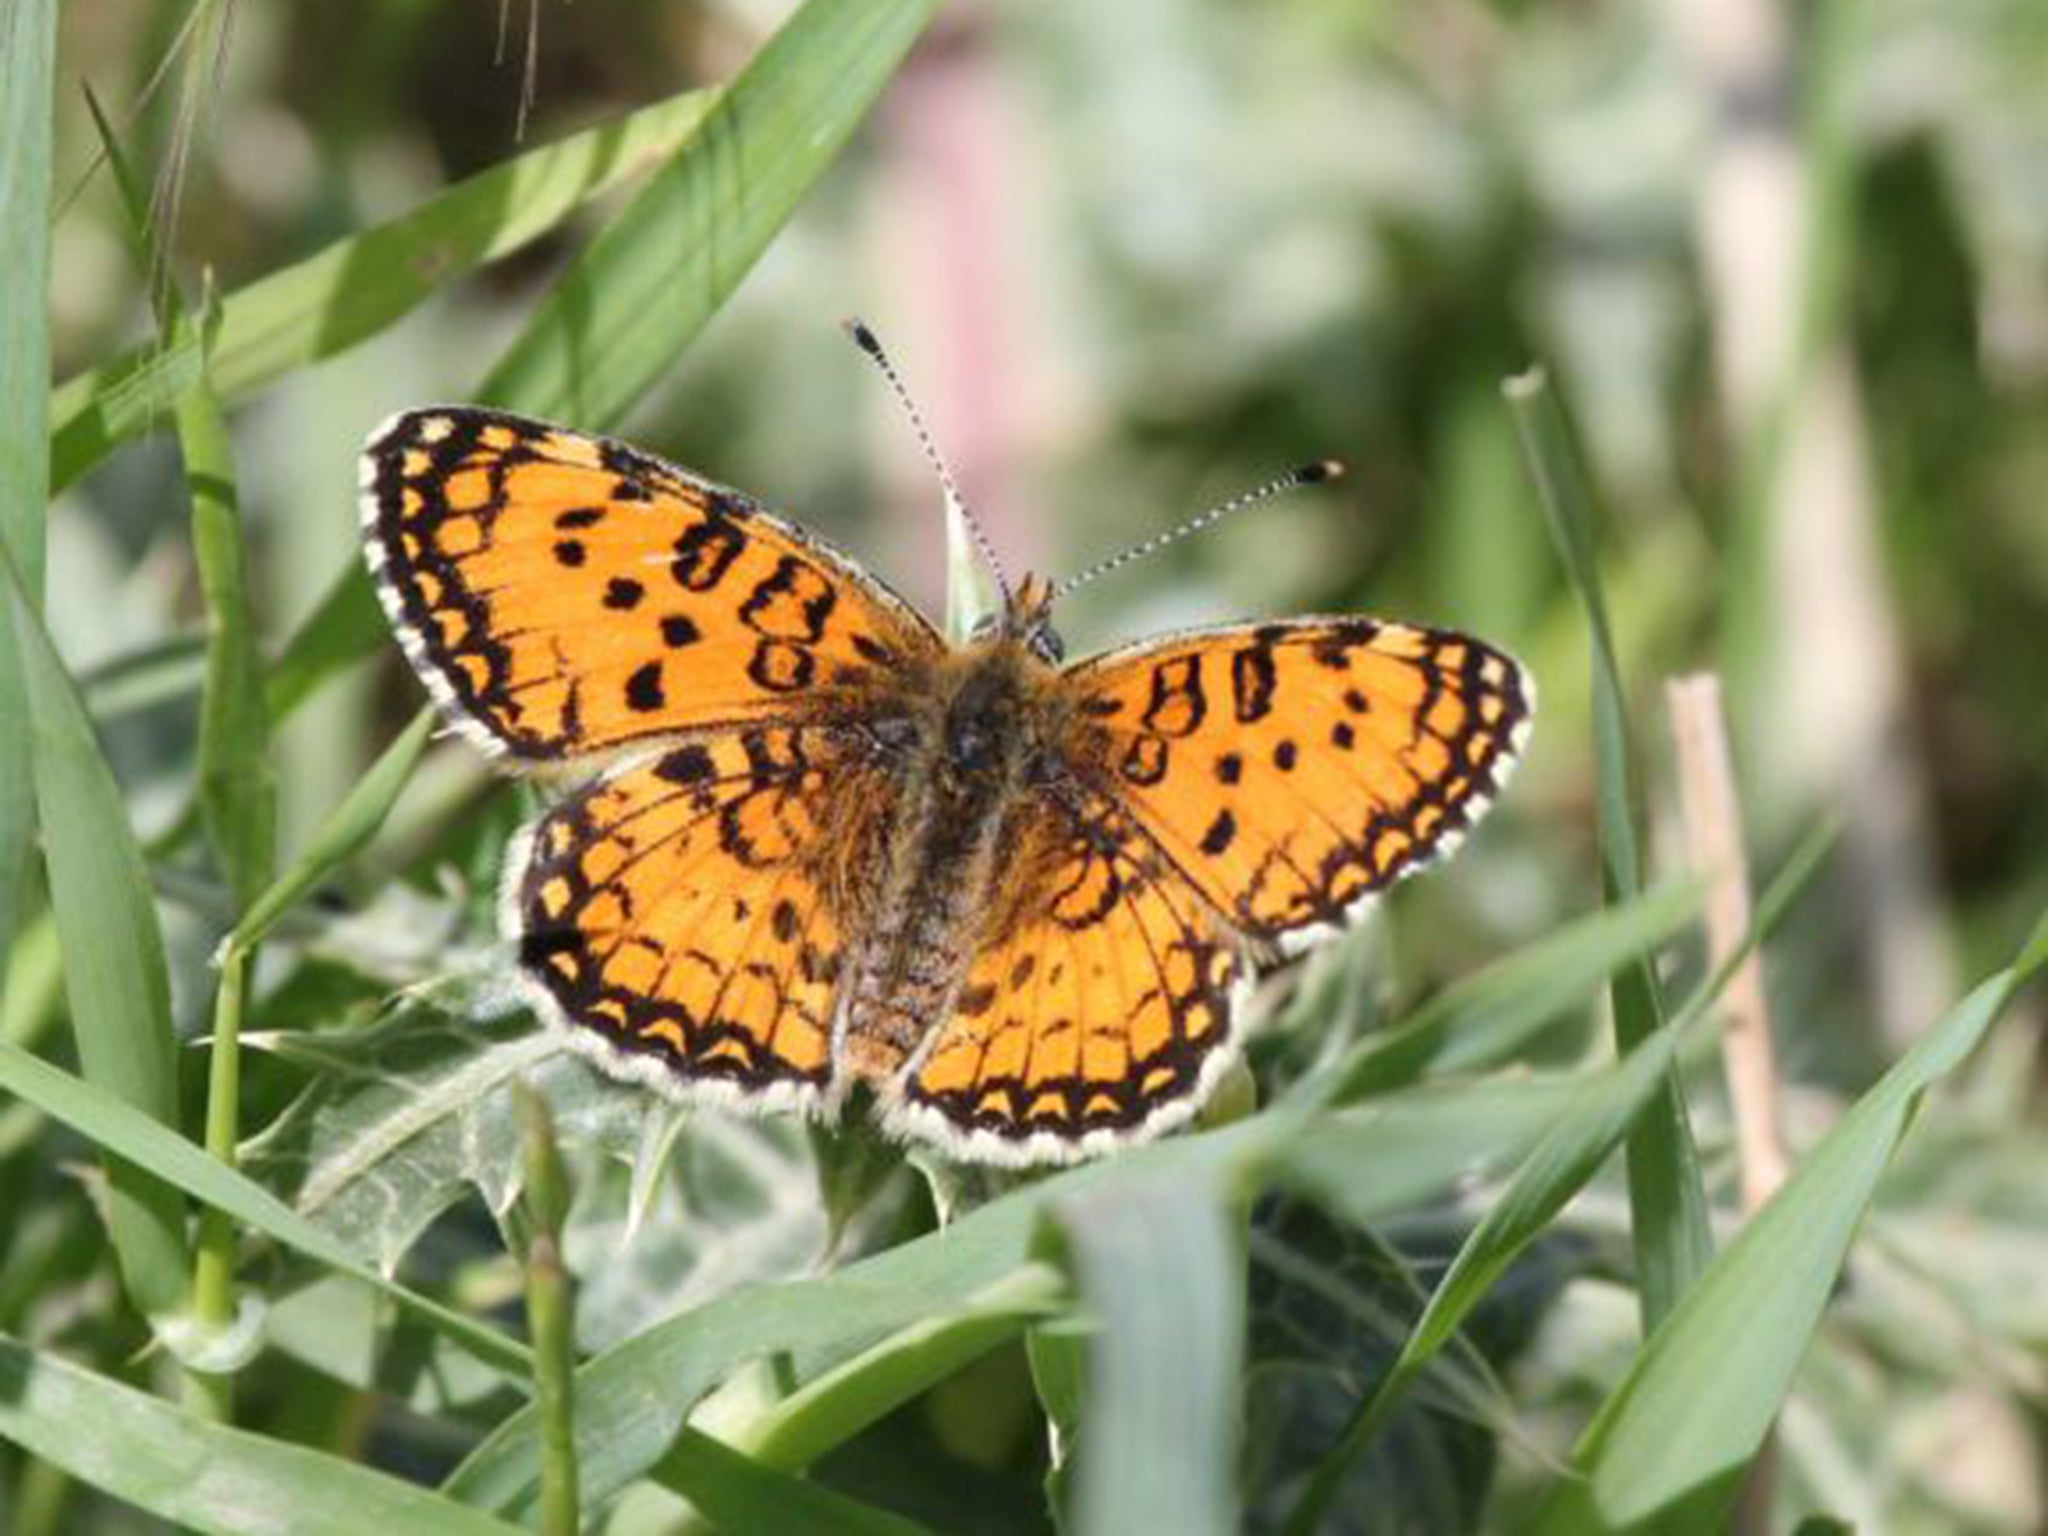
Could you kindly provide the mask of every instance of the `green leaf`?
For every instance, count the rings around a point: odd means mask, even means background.
[[[1107,1179],[1138,1176],[1156,1168],[1206,1180],[1216,1169],[1241,1167],[1273,1142],[1271,1121],[1246,1121],[1215,1133],[1140,1148],[1109,1163],[1085,1166],[1025,1187],[972,1213],[939,1233],[913,1240],[827,1276],[763,1287],[719,1298],[649,1328],[585,1363],[577,1374],[578,1450],[588,1501],[603,1500],[655,1465],[701,1398],[748,1361],[772,1358],[794,1391],[906,1329],[919,1328],[936,1314],[972,1307],[977,1295],[1027,1264],[1031,1239],[1046,1201]],[[506,1420],[452,1474],[445,1487],[462,1500],[518,1517],[530,1510],[538,1485],[533,1414],[524,1408]]]
[[[566,1051],[558,1037],[541,1029],[491,1030],[437,1019],[418,1008],[401,1008],[369,1033],[280,1043],[285,1053],[318,1067],[307,1092],[244,1149],[248,1164],[357,1259],[391,1273],[426,1226],[473,1186],[496,1216],[504,1216],[523,1187],[520,1142],[509,1091],[522,1077],[545,1095],[562,1139],[569,1144],[630,1145],[645,1096],[606,1078]]]
[[[1596,802],[1604,899],[1613,906],[1640,894],[1642,867],[1636,832],[1625,695],[1595,558],[1592,505],[1558,402],[1541,369],[1507,380],[1505,392],[1515,415],[1529,469],[1568,578],[1586,617],[1591,640],[1592,698],[1596,764]],[[1707,1264],[1712,1252],[1705,1195],[1680,1083],[1674,1077],[1629,1136],[1627,1160],[1631,1224],[1641,1309],[1646,1330],[1663,1318]],[[1621,1052],[1635,1050],[1664,1027],[1664,1004],[1654,971],[1645,960],[1621,968],[1611,988],[1616,1039]]]
[[[693,90],[519,156],[450,187],[407,215],[344,240],[227,296],[208,344],[205,365],[218,400],[231,403],[312,362],[334,355],[382,331],[463,275],[538,238],[581,207],[663,159],[685,140],[709,106],[712,93]],[[68,381],[49,397],[47,367],[38,371],[52,426],[44,452],[56,487],[67,485],[121,442],[149,431],[186,395],[202,369],[200,338],[188,324],[167,347],[145,346]],[[11,112],[22,91],[0,91]],[[9,131],[9,149],[28,141]],[[41,227],[22,224],[10,216],[6,229]],[[16,6],[9,15],[39,8]]]
[[[1644,1347],[1584,1435],[1539,1529],[1561,1536],[1612,1530],[1718,1531],[1741,1477],[1775,1417],[1842,1271],[1851,1242],[1924,1091],[1969,1055],[2018,988],[2048,961],[2048,917],[2044,917],[2013,964],[1976,987],[1833,1126],[1797,1172],[1747,1224]]]
[[[337,1241],[251,1180],[208,1155],[203,1149],[101,1089],[5,1042],[0,1042],[0,1088],[25,1100],[79,1132],[115,1156],[151,1170],[160,1179],[294,1249],[379,1290],[422,1317],[478,1358],[521,1381],[531,1373],[527,1350],[490,1328],[386,1279],[356,1261]]]
[[[234,1536],[265,1536],[287,1527],[306,1536],[352,1536],[367,1530],[390,1536],[511,1536],[518,1529],[396,1478],[305,1447],[211,1423],[151,1396],[0,1335],[0,1436],[108,1494],[184,1529]]]
[[[927,1528],[900,1516],[874,1508],[823,1487],[772,1470],[687,1426],[663,1463],[672,1486],[687,1489],[691,1502],[718,1530],[739,1536],[751,1532],[815,1532],[831,1536],[930,1536]]]
[[[0,285],[0,549],[10,556],[33,605],[41,604],[49,485],[46,443],[50,362],[49,302],[53,89],[57,22],[55,0],[16,0],[0,11],[0,269],[7,277]],[[16,932],[35,809],[29,738],[23,726],[29,707],[26,675],[11,624],[0,625],[0,980]]]
[[[597,429],[611,426],[664,370],[731,293],[864,115],[936,9],[937,0],[809,0],[716,96],[713,106],[659,173],[573,263],[479,390],[484,400]]]
[[[1123,1180],[1055,1202],[1051,1211],[1075,1275],[1091,1326],[1070,1528],[1080,1536],[1111,1536],[1146,1530],[1225,1536],[1239,1528],[1236,1481],[1244,1327],[1244,1259],[1240,1229],[1221,1183],[1156,1178]]]
[[[956,1308],[943,1310],[902,1330],[761,1410],[738,1417],[729,1411],[716,1414],[712,1425],[722,1443],[744,1454],[761,1470],[789,1474],[808,1468],[818,1459],[1070,1302],[1069,1290],[1059,1273],[1046,1264],[1030,1263],[997,1280]],[[649,1474],[708,1512],[711,1507],[693,1479],[698,1473],[689,1429]]]
[[[60,946],[68,961],[64,981],[79,1059],[86,1078],[165,1126],[175,1125],[179,1111],[178,1068],[164,952],[148,872],[128,821],[126,807],[79,697],[31,603],[15,562],[0,550],[11,629],[27,687],[28,731],[35,795]],[[148,1163],[108,1160],[110,1226],[123,1280],[136,1307],[152,1317],[174,1313],[184,1306],[188,1261],[183,1204],[174,1190],[144,1171]]]

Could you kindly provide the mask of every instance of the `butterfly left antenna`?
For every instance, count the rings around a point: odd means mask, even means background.
[[[879,369],[907,417],[927,459],[937,475],[948,502],[959,511],[980,556],[985,562],[1007,604],[1013,592],[991,542],[970,509],[949,467],[896,368],[873,331],[857,317],[842,322],[846,333]]]

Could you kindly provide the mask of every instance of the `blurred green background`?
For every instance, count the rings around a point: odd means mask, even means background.
[[[1841,848],[1766,958],[1795,1150],[2013,944],[2048,883],[2048,9],[2034,0],[1884,0],[1794,8],[1763,1],[994,0],[946,6],[842,155],[700,336],[616,426],[622,435],[792,512],[937,614],[945,601],[939,496],[891,402],[835,323],[857,312],[886,338],[1010,567],[1068,573],[1297,461],[1340,456],[1350,478],[1234,520],[1086,589],[1063,616],[1070,655],[1188,623],[1341,608],[1466,627],[1522,655],[1542,687],[1530,762],[1464,856],[1401,894],[1371,938],[1368,989],[1386,1008],[1558,925],[1597,900],[1586,638],[1529,487],[1501,380],[1540,361],[1567,403],[1602,519],[1600,550],[1640,759],[1652,873],[1683,869],[1663,682],[1696,669],[1723,675],[1753,862],[1767,871],[1820,813],[1842,817]],[[149,337],[148,288],[78,87],[90,84],[159,193],[160,232],[187,297],[232,292],[514,154],[735,70],[793,7],[764,0],[536,4],[240,0],[224,33],[186,3],[103,0],[63,9],[59,39],[51,345],[61,381]],[[2044,1427],[2048,1173],[2029,1004],[1923,1127],[1780,1426],[1785,1507],[1829,1508],[1869,1530],[2029,1532],[2048,1522]],[[48,624],[93,709],[144,842],[157,841],[178,1029],[204,1034],[222,903],[202,864],[174,852],[194,769],[201,606],[176,445],[163,433],[115,452],[63,492],[49,516]],[[360,344],[234,401],[232,436],[260,636],[275,655],[359,561],[354,458],[367,430],[393,409],[473,394],[564,262],[619,206],[614,192]],[[1484,1340],[1522,1416],[1514,1436],[1453,1393],[1382,1440],[1363,1472],[1393,1491],[1351,1530],[1512,1528],[1516,1481],[1544,1480],[1631,1341],[1619,1186],[1596,1186],[1496,1298]],[[267,976],[251,1030],[310,1029],[483,954],[490,871],[520,805],[458,741],[437,743],[303,963]],[[839,1483],[879,1498],[895,1467],[945,1452],[954,1529],[1041,1530],[1041,1512],[1007,1515],[1037,1472],[1021,1359],[993,1358],[1014,1377],[890,1425],[840,1456]],[[808,1183],[760,1175],[790,1227],[734,1212],[752,1246],[649,1250],[608,1274],[614,1228],[587,1226],[587,1344],[748,1278],[800,1271],[818,1234]],[[325,683],[276,738],[281,849],[297,849],[422,701],[394,646]],[[0,1319],[32,1339],[76,1340],[96,1270],[65,1226],[42,1261],[9,1260]],[[447,1426],[389,1413],[364,1422],[364,1454],[399,1469],[446,1465]],[[1382,1234],[1429,1277],[1470,1221],[1453,1205]],[[1693,1103],[1715,1189],[1731,1179],[1726,1114],[1710,1073]],[[16,965],[9,1028],[34,1039],[59,1005]],[[1323,1325],[1276,1305],[1254,1320],[1273,1362]],[[300,1083],[257,1082],[242,1125],[256,1131]],[[272,1431],[330,1443],[340,1431],[268,1402]],[[1329,1405],[1294,1398],[1260,1423],[1280,1442]],[[1305,1246],[1354,1241],[1300,1211],[1275,1220]],[[67,1506],[79,1530],[126,1527],[83,1492]],[[797,1140],[770,1134],[750,1156],[808,1158]],[[55,1200],[47,1169],[10,1190]],[[505,1299],[487,1266],[473,1300]]]

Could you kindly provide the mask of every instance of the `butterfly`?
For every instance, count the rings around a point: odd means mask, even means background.
[[[571,785],[509,848],[500,917],[534,1008],[607,1071],[693,1103],[830,1116],[863,1084],[883,1131],[959,1160],[1015,1165],[1080,1160],[1187,1121],[1238,1053],[1244,996],[1259,968],[1351,925],[1379,891],[1452,849],[1501,788],[1531,720],[1531,685],[1514,659],[1468,635],[1353,616],[1302,618],[1175,633],[1064,666],[1047,581],[1026,579],[966,643],[953,644],[878,579],[752,499],[619,442],[480,407],[436,406],[402,412],[371,435],[361,462],[367,564],[404,651],[455,730],[509,768],[567,778]]]

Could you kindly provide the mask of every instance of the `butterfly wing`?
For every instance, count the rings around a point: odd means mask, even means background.
[[[1235,936],[1110,796],[1078,787],[1060,799],[1032,797],[1005,824],[1006,873],[953,1007],[883,1107],[885,1128],[935,1144],[957,1158],[1013,1165],[1076,1160],[1155,1133],[1191,1116],[1229,1060],[1234,990],[1244,979]]]
[[[516,942],[520,974],[543,1014],[609,1069],[686,1099],[709,1099],[752,1111],[818,1107],[831,1084],[831,1021],[841,970],[886,839],[895,798],[883,775],[830,728],[767,724],[713,734],[619,768],[587,784],[547,811],[514,848],[503,889],[503,927]]]
[[[1327,618],[1237,627],[1171,637],[1095,658],[1068,672],[1075,712],[1068,755],[1121,797],[1165,855],[1243,934],[1291,953],[1350,920],[1373,894],[1452,848],[1495,798],[1520,750],[1531,716],[1532,685],[1513,658],[1466,635],[1355,618]]]
[[[542,766],[697,727],[788,717],[795,703],[817,704],[820,690],[857,689],[876,672],[940,649],[939,637],[914,610],[843,558],[750,501],[620,443],[476,407],[435,407],[401,413],[371,436],[361,462],[367,555],[379,594],[409,656],[453,724],[485,751]]]

